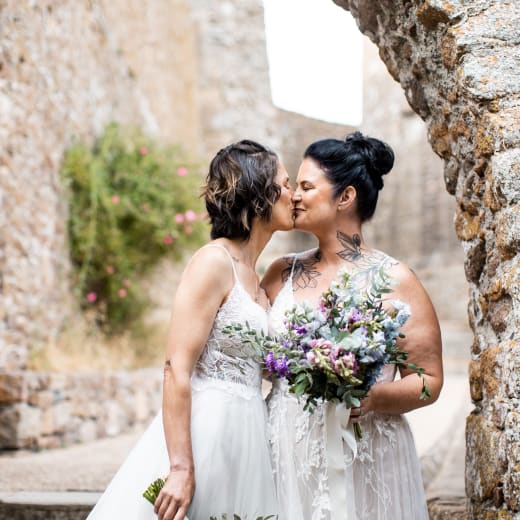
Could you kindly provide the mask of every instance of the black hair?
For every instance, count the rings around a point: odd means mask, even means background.
[[[304,158],[311,158],[317,163],[333,186],[333,197],[338,198],[348,186],[353,186],[357,193],[357,211],[362,221],[367,221],[373,216],[377,203],[379,190],[383,189],[383,181],[382,176],[386,174],[392,169],[394,162],[394,153],[389,145],[378,139],[366,136],[359,132],[355,132],[346,136],[344,141],[336,139],[323,139],[310,144],[304,154]]]
[[[273,206],[280,196],[281,188],[275,181],[278,169],[278,158],[275,153],[257,142],[249,140],[242,140],[220,150],[210,163],[209,171],[202,193],[204,197],[211,225],[211,239],[222,238],[249,240],[253,218],[258,217],[263,220],[268,220],[271,216]]]

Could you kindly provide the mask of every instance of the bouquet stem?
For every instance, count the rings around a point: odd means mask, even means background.
[[[153,505],[165,483],[165,479],[158,478],[148,486],[148,487],[143,493],[143,497],[149,501]]]
[[[356,441],[358,441],[362,439],[362,429],[359,423],[354,423],[353,426],[353,428],[355,436]]]

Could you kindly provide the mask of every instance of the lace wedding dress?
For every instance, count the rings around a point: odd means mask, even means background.
[[[225,512],[232,518],[234,513],[249,519],[278,512],[275,490],[266,431],[266,409],[261,393],[261,368],[253,350],[238,339],[223,333],[223,328],[232,323],[248,323],[251,327],[267,331],[267,316],[265,310],[253,300],[238,278],[233,264],[235,284],[217,314],[205,348],[196,365],[192,379],[192,405],[191,428],[196,487],[195,494],[187,516],[191,520],[208,520],[212,514],[218,518]],[[128,456],[89,516],[87,520],[151,520],[157,518],[150,503],[141,494],[154,479],[168,475],[169,462],[162,423],[162,417],[159,413]]]
[[[327,403],[320,403],[312,413],[303,410],[303,401],[298,401],[294,394],[289,393],[285,380],[276,379],[268,399],[268,432],[271,448],[281,520],[428,520],[428,516],[419,463],[412,435],[406,419],[401,415],[368,414],[361,423],[363,437],[357,444],[357,454],[352,462],[352,451],[344,444],[344,480],[339,484],[344,486],[346,498],[345,511],[335,511],[331,499],[327,449]],[[270,333],[283,330],[284,312],[294,304],[292,273],[273,303],[269,316]],[[391,382],[395,375],[395,366],[386,366],[377,383]]]

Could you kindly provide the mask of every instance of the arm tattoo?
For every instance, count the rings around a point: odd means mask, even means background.
[[[321,273],[315,267],[317,263],[321,260],[321,254],[318,249],[314,254],[307,258],[299,259],[301,258],[288,257],[284,258],[285,262],[289,265],[281,272],[282,280],[285,283],[293,272],[293,285],[294,291],[309,287],[314,289],[317,285],[317,277],[321,276]]]

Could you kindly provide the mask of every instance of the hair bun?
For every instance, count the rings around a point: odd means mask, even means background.
[[[378,190],[382,189],[383,185],[382,176],[386,174],[392,169],[394,162],[394,154],[390,146],[381,140],[363,135],[361,132],[357,131],[347,136],[345,140],[345,144],[354,149],[364,158],[367,171]]]

